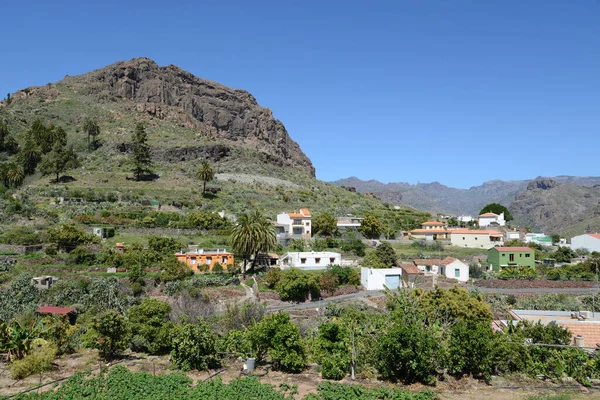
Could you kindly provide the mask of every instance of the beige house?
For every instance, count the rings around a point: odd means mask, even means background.
[[[461,247],[489,249],[496,246],[501,246],[504,242],[504,238],[502,232],[491,230],[479,230],[461,229],[451,230],[450,240],[452,245]]]
[[[421,224],[422,228],[420,229],[415,229],[410,231],[410,238],[418,240],[424,240],[428,241],[437,240],[445,240],[449,239],[450,234],[447,228],[445,223],[436,221],[429,221]]]

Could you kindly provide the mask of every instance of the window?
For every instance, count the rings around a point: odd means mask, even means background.
[[[227,264],[227,257],[223,256],[225,257],[222,257],[221,262],[221,264]]]
[[[316,264],[320,264],[321,258],[315,258],[315,262]]]
[[[465,237],[462,237],[463,240],[466,240]]]
[[[478,240],[477,236],[476,238],[475,236],[475,240]]]
[[[196,265],[196,261],[197,261],[195,257],[192,257],[190,260],[190,264],[192,265]]]
[[[522,258],[523,254],[519,254],[519,257]]]
[[[431,272],[431,267],[430,266],[426,266],[425,269],[426,272]]]
[[[334,264],[335,262],[335,257],[331,257],[329,260],[329,262],[330,264]]]
[[[454,274],[455,278],[459,278],[460,276],[460,270],[461,269],[457,268],[454,270]]]
[[[530,258],[530,254],[528,253],[526,254],[525,255],[526,258]]]
[[[206,260],[206,264],[209,265],[212,263],[212,257],[207,257]]]
[[[503,257],[505,257],[505,254],[503,253],[500,255]]]
[[[514,261],[515,259],[515,255],[513,254],[509,254],[509,261]]]
[[[310,225],[309,221],[308,223],[307,221],[305,225],[307,226],[305,227],[307,227],[311,226]]]
[[[301,258],[300,260],[301,264],[306,264],[306,258]]]

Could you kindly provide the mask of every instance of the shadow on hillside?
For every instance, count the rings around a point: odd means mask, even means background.
[[[160,176],[156,174],[147,174],[140,176],[139,182],[140,181],[152,181],[156,180],[161,177]],[[136,181],[135,177],[126,177],[127,180]]]
[[[67,183],[76,181],[76,179],[75,178],[71,176],[65,175],[66,176],[62,176],[57,180],[52,180],[51,183],[56,183],[54,184],[61,183]]]

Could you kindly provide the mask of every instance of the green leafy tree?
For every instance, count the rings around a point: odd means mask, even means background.
[[[480,215],[490,212],[499,215],[504,212],[504,218],[506,222],[513,220],[513,218],[510,213],[508,209],[504,206],[500,204],[496,203],[491,203],[483,207],[479,214]]]
[[[275,227],[257,209],[252,212],[243,214],[238,218],[236,226],[232,229],[231,238],[231,242],[235,252],[244,257],[244,263],[243,272],[245,275],[247,262],[252,257],[256,260],[259,253],[266,253],[275,247],[276,243]],[[251,267],[254,268],[254,261]]]
[[[16,187],[20,186],[23,182],[25,175],[23,168],[19,164],[12,162],[4,162],[0,164],[0,179],[6,187]]]
[[[98,237],[87,233],[81,228],[73,224],[63,224],[48,229],[48,238],[51,243],[55,243],[59,249],[61,249],[69,251],[74,249],[79,245],[87,243],[94,243],[99,241]]]
[[[276,286],[276,290],[279,292],[281,300],[286,301],[290,300],[299,301],[305,301],[310,294],[318,299],[320,289],[318,279],[316,275],[296,268],[290,268],[282,273],[282,277]]]
[[[551,258],[553,258],[558,262],[562,262],[567,263],[571,262],[572,258],[578,257],[577,256],[577,255],[571,248],[564,246],[563,247],[559,247],[557,251],[553,253]]]
[[[375,251],[369,251],[362,260],[361,263],[362,266],[369,268],[379,269],[384,268],[388,268],[381,260],[378,256]]]
[[[153,250],[161,254],[172,254],[180,250],[185,247],[183,243],[179,240],[175,238],[169,237],[151,236],[148,240],[148,247]]]
[[[172,349],[171,354],[174,365],[178,368],[187,371],[194,369],[197,370],[205,370],[217,364],[214,357],[216,353],[216,336],[208,324],[199,320],[196,324],[190,324],[178,325],[174,330],[172,336]]]
[[[449,323],[453,323],[460,320],[465,321],[478,321],[490,323],[493,317],[490,306],[485,301],[481,294],[471,294],[466,290],[455,286],[447,290],[439,288],[433,291],[414,293],[415,296],[419,296],[419,310],[432,322],[438,320]]]
[[[267,315],[260,322],[249,329],[248,333],[251,346],[256,355],[257,360],[261,362],[268,356],[276,368],[289,372],[300,372],[306,365],[307,359],[305,346],[300,336],[299,328],[290,319],[289,314],[278,312],[279,313]]]
[[[135,180],[140,181],[143,175],[152,173],[152,162],[150,152],[150,148],[148,144],[148,139],[144,127],[140,122],[136,126],[131,138],[131,145],[132,149],[131,156],[131,161],[133,165],[133,169]]]
[[[321,365],[321,374],[324,379],[330,379],[339,380],[344,378],[350,369],[351,360],[350,335],[347,328],[343,325],[333,322],[320,324],[313,349],[315,361]]]
[[[97,348],[104,359],[109,360],[115,357],[118,353],[126,348],[129,338],[129,333],[126,321],[124,317],[115,311],[108,311],[92,319],[90,336],[95,340],[93,347]]]
[[[215,171],[208,161],[204,160],[206,161],[203,161],[198,172],[197,176],[203,183],[203,191],[202,193],[204,197],[206,190],[206,184],[214,179],[215,175]]]
[[[375,248],[375,253],[381,262],[388,268],[395,267],[397,262],[397,255],[393,247],[387,242],[383,242]]]
[[[100,129],[98,123],[94,120],[90,118],[86,118],[83,125],[83,130],[87,135],[88,151],[92,152],[92,148],[96,148],[97,144],[98,137],[100,134]]]
[[[366,214],[364,218],[361,223],[361,225],[358,229],[361,234],[367,238],[374,239],[379,238],[382,232],[383,227],[377,218],[372,214]]]
[[[339,231],[337,226],[337,222],[335,218],[331,213],[323,212],[316,215],[312,218],[312,229],[314,234],[324,236],[331,237],[339,235]]]
[[[449,372],[455,374],[471,374],[477,377],[482,377],[487,380],[491,379],[495,362],[494,358],[497,342],[495,341],[494,334],[489,323],[485,321],[458,321],[451,329],[451,333],[448,348],[448,352]]]
[[[161,282],[169,282],[178,280],[182,280],[189,277],[193,275],[193,271],[184,263],[177,260],[175,256],[172,255],[164,258],[160,265],[160,278]]]
[[[170,351],[170,336],[173,326],[169,321],[169,315],[171,311],[171,307],[168,303],[160,301],[156,299],[144,299],[139,305],[131,307],[127,314],[132,338],[131,342],[137,346],[136,351],[143,351],[152,354],[163,354]]]
[[[53,147],[52,150],[43,157],[40,165],[40,169],[43,175],[51,175],[55,174],[56,178],[55,182],[59,182],[60,175],[67,170],[78,167],[79,165],[79,161],[77,155],[74,151],[72,146],[67,147],[61,142],[56,142]]]
[[[365,250],[366,246],[358,236],[354,232],[346,233],[340,243],[342,251],[346,252],[350,252],[362,257],[365,256]]]

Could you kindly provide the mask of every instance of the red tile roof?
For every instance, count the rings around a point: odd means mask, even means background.
[[[442,265],[448,265],[457,260],[457,259],[447,256],[449,257],[445,257],[441,262]]]
[[[416,234],[425,233],[430,233],[434,234],[439,233],[447,233],[451,232],[444,229],[415,229],[410,231],[410,233]]]
[[[407,274],[424,274],[416,265],[409,263],[400,263],[398,266]]]
[[[444,223],[436,221],[428,221],[421,224],[422,225],[445,225]]]
[[[534,252],[534,250],[528,247],[495,247],[491,249],[494,249],[498,251],[511,252]]]
[[[498,215],[494,213],[490,212],[486,213],[479,215],[479,217],[497,217]]]
[[[585,321],[569,322],[565,322],[559,321],[558,324],[568,329],[572,334],[572,338],[579,335],[583,336],[584,340],[584,347],[595,347],[598,342],[600,345],[600,323],[590,322]]]
[[[587,235],[596,239],[600,239],[600,234],[589,234]]]
[[[413,261],[415,265],[431,266],[436,265],[444,265],[442,260],[438,259],[416,259]]]
[[[46,313],[55,314],[66,315],[76,310],[74,309],[76,308],[59,307],[53,306],[44,306],[35,311],[41,313]]]

